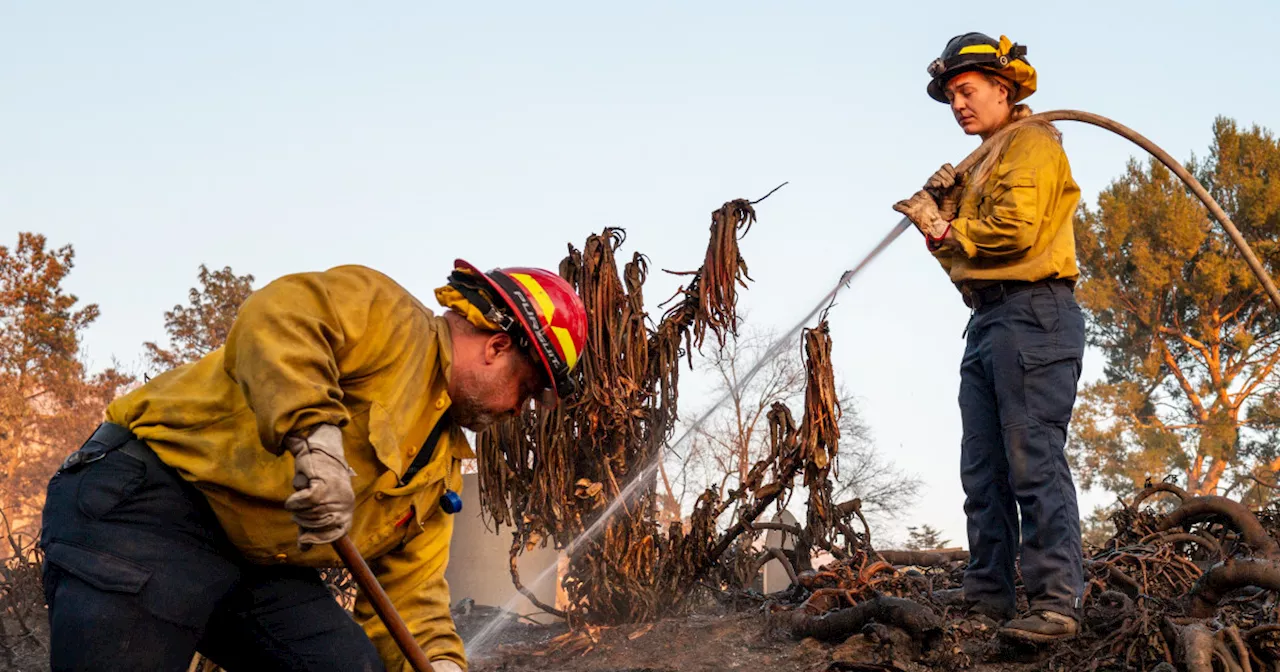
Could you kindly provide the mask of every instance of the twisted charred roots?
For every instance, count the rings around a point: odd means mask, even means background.
[[[880,623],[901,628],[928,648],[942,635],[942,621],[932,610],[911,600],[884,596],[867,601],[850,608],[842,609],[816,616],[797,609],[791,616],[791,632],[793,637],[800,638],[812,637],[826,641],[843,640],[859,632],[869,623]]]
[[[832,554],[838,560],[843,560],[848,557],[848,553],[828,540],[822,539],[815,540],[803,529],[797,525],[773,522],[753,522],[750,527],[755,531],[766,530],[775,530],[785,532],[794,536],[797,544],[810,547],[816,545]]]
[[[1160,522],[1158,529],[1163,532],[1179,526],[1186,526],[1213,517],[1225,519],[1241,534],[1247,544],[1267,557],[1280,557],[1280,546],[1266,531],[1253,513],[1240,503],[1225,497],[1217,496],[1200,496],[1184,501],[1182,505],[1167,516]]]
[[[960,550],[941,550],[919,551],[890,550],[888,551],[878,551],[879,556],[889,563],[895,566],[908,566],[931,567],[948,565],[954,562],[968,561],[970,556],[968,551]]]
[[[1135,498],[1131,507],[1136,510],[1143,501],[1157,493],[1170,493],[1176,495],[1180,501],[1185,501],[1192,497],[1185,490],[1171,483],[1159,483],[1148,487],[1141,491]]]
[[[782,487],[761,498],[728,530],[722,535],[713,549],[706,555],[707,561],[703,563],[695,574],[695,578],[701,578],[705,571],[710,568],[711,564],[723,555],[734,541],[747,530],[748,526],[755,526],[750,522],[762,514],[783,492]],[[782,478],[777,479],[781,482],[789,483],[800,469],[804,466],[803,462],[796,461]]]
[[[1155,533],[1141,539],[1140,543],[1144,544],[1154,542],[1165,544],[1171,544],[1188,542],[1198,544],[1219,558],[1223,557],[1222,547],[1215,540],[1194,533]]]
[[[777,560],[783,567],[792,585],[798,584],[798,576],[794,565],[782,549],[774,547],[768,547],[759,555],[753,564],[752,571],[753,576],[762,570],[770,560]]]
[[[1214,615],[1217,605],[1225,595],[1235,590],[1250,586],[1254,586],[1280,592],[1280,564],[1273,560],[1267,559],[1247,558],[1219,563],[1205,572],[1193,587],[1189,595],[1189,613],[1195,617],[1206,618]]]
[[[1132,598],[1136,598],[1143,592],[1142,588],[1134,579],[1127,575],[1124,571],[1113,565],[1108,563],[1090,560],[1085,562],[1089,567],[1102,569],[1106,571],[1109,584]]]
[[[1280,632],[1280,624],[1274,623],[1268,623],[1253,627],[1245,632],[1243,636],[1245,640],[1250,640],[1271,633]]]
[[[519,549],[522,545],[517,537],[509,557],[509,569],[513,586],[535,606],[547,613],[566,620],[569,616],[563,611],[543,602],[530,590],[523,585],[519,574],[517,561]]]

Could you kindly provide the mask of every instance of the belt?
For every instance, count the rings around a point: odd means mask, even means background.
[[[102,423],[79,449],[66,458],[60,467],[59,471],[73,472],[103,458],[116,450],[139,460],[146,461],[150,450],[145,444],[138,440],[127,428],[111,423]]]
[[[1014,294],[1039,287],[1047,287],[1057,284],[1065,285],[1073,291],[1075,282],[1071,280],[1053,278],[1036,281],[1001,281],[977,288],[961,285],[961,291],[966,305],[976,312],[984,307],[1001,303]]]

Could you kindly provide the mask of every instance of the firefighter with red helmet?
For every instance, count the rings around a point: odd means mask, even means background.
[[[586,310],[571,286],[556,274],[536,268],[505,268],[484,273],[460,260],[436,298],[448,310],[438,316],[384,274],[357,265],[286,276],[253,293],[241,308],[224,346],[197,361],[166,372],[109,405],[106,422],[67,460],[49,484],[41,534],[54,670],[185,670],[197,650],[228,670],[410,670],[409,665],[363,595],[356,603],[354,621],[333,599],[316,569],[340,564],[330,543],[347,534],[365,558],[437,671],[465,669],[465,652],[453,624],[445,575],[454,513],[460,510],[461,460],[474,457],[462,429],[479,430],[518,411],[530,398],[545,391],[566,395],[575,387],[572,374],[586,344]]]

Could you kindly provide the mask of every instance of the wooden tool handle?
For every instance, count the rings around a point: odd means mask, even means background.
[[[352,573],[361,591],[365,593],[377,615],[383,622],[410,664],[418,672],[435,672],[433,667],[398,613],[386,593],[349,537],[345,535],[333,543],[336,552]]]

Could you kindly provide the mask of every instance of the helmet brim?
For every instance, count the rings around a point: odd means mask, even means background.
[[[927,86],[927,93],[933,100],[945,104],[951,104],[946,95],[946,84],[955,77],[966,72],[985,71],[997,74],[994,70],[979,65],[969,64],[964,64],[945,71],[933,79]]]
[[[1014,92],[1013,103],[1018,103],[1035,93],[1036,89],[1034,70],[1032,70],[1028,81],[1019,81],[1016,71],[1012,71],[1008,68],[1001,69],[979,64],[960,64],[943,72],[932,80],[927,86],[927,94],[935,101],[946,104],[950,103],[946,96],[946,86],[949,81],[957,76],[966,72],[983,72],[1002,77],[1015,87]]]

